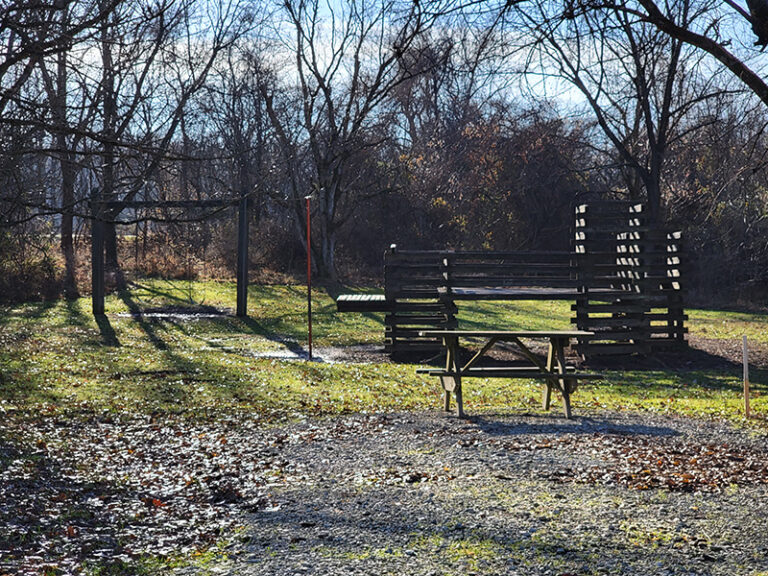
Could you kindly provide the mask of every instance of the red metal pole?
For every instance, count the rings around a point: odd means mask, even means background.
[[[307,296],[308,318],[308,356],[311,361],[312,358],[312,309],[311,292],[312,288],[311,267],[311,237],[310,214],[310,196],[306,196],[306,203],[307,242]]]

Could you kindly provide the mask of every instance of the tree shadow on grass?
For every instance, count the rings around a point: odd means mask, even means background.
[[[666,351],[659,351],[643,355],[639,354],[612,356],[604,356],[596,355],[587,359],[586,363],[592,368],[599,369],[647,371],[666,370],[680,372],[703,370],[710,370],[729,371],[742,365],[726,357],[688,346],[682,346]]]
[[[165,341],[159,335],[155,323],[146,319],[142,313],[142,309],[134,298],[130,290],[121,290],[118,294],[118,296],[130,311],[131,315],[152,344],[158,350],[167,351],[168,347]]]
[[[726,390],[737,393],[742,390],[742,380],[743,365],[727,357],[692,347],[682,347],[678,349],[654,353],[646,356],[634,355],[630,357],[596,357],[588,359],[585,365],[588,369],[609,374],[612,380],[623,379],[630,385],[644,386],[642,382],[656,373],[664,377],[673,378],[687,385],[712,390]],[[768,370],[750,366],[750,377],[753,389],[766,390],[768,382]]]
[[[307,356],[309,352],[295,340],[281,335],[274,331],[269,329],[257,321],[250,317],[239,318],[241,323],[249,329],[252,333],[268,340],[279,344],[285,347],[292,353],[300,357]]]
[[[107,316],[103,314],[95,315],[95,321],[99,328],[103,344],[107,346],[116,347],[120,347],[121,344]]]
[[[0,317],[0,326],[4,326],[11,323],[15,320],[14,316],[23,316],[24,319],[33,320],[42,318],[58,305],[60,301],[54,300],[46,300],[48,301],[17,303],[0,303],[0,308],[4,309]],[[23,313],[18,309],[24,307]]]
[[[132,281],[127,288],[121,291],[134,291],[141,290],[153,296],[157,296],[178,306],[193,306],[197,305],[202,306],[204,302],[197,302],[194,296],[194,289],[189,285],[186,287],[180,287],[180,283],[176,282],[169,282],[166,289],[160,287],[134,281]]]
[[[170,345],[162,335],[168,332],[168,326],[176,326],[174,319],[149,317],[145,316],[141,307],[128,289],[117,293],[119,297],[130,311],[132,319],[144,334],[149,342],[162,356],[162,362],[167,368],[128,373],[127,376],[140,376],[147,381],[154,382],[151,394],[156,395],[165,404],[189,409],[191,393],[189,384],[200,379],[194,375],[199,372],[202,365],[197,357],[180,354],[173,346],[173,338],[169,339]],[[170,378],[171,375],[191,375],[176,379]],[[120,373],[117,377],[122,377],[124,373]]]
[[[19,345],[23,342],[37,337],[40,332],[48,328],[45,318],[49,313],[53,309],[58,305],[57,300],[20,304],[0,304],[0,337],[5,333],[9,334],[14,342]]]
[[[285,347],[290,353],[300,357],[307,356],[307,351],[298,341],[275,330],[269,328],[265,325],[250,317],[237,317],[230,315],[223,315],[204,319],[210,329],[206,330],[194,330],[190,328],[190,321],[197,321],[193,314],[190,319],[184,319],[182,314],[170,315],[152,321],[158,324],[172,326],[186,336],[204,342],[206,346],[228,352],[232,352],[232,349],[218,341],[218,335],[224,333],[228,334],[235,333],[253,335]],[[146,323],[143,315],[137,314],[135,318]]]

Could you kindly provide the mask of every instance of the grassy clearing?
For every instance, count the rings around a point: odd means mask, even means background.
[[[764,344],[768,343],[768,332],[766,328],[768,324],[768,315],[763,314],[716,310],[690,310],[689,313],[691,329],[691,333],[707,338],[733,340],[741,340],[742,336],[746,335],[750,341],[758,342]]]
[[[415,374],[415,365],[387,363],[371,364],[319,363],[264,357],[264,353],[302,350],[306,332],[306,288],[299,286],[251,286],[247,320],[229,315],[204,314],[218,308],[234,309],[235,287],[233,283],[146,280],[106,300],[106,317],[93,319],[88,299],[0,307],[0,417],[26,421],[46,414],[74,424],[97,413],[180,414],[196,420],[246,412],[262,415],[264,420],[361,412],[439,409],[442,400],[433,379]],[[724,417],[741,422],[740,373],[739,368],[712,370],[693,365],[667,367],[650,370],[604,370],[605,380],[584,384],[573,397],[575,413],[582,414],[603,409],[637,411],[643,410],[708,417]],[[462,306],[459,322],[463,328],[537,329],[565,329],[571,326],[568,302],[525,302],[512,305],[484,303]],[[383,314],[337,314],[333,300],[323,289],[313,293],[315,347],[382,343]],[[470,380],[465,387],[465,405],[469,412],[540,412],[540,381]],[[738,341],[745,332],[756,345],[768,345],[763,329],[768,319],[763,315],[693,309],[689,312],[691,333],[708,338]],[[414,541],[408,551],[440,550],[450,571],[482,570],[502,553],[495,542],[471,533],[460,540]],[[96,562],[87,568],[91,574],[151,574],[178,566],[193,565],[204,573],[206,566],[226,563],[226,555],[216,547],[171,557],[147,557],[129,564]],[[644,546],[667,543],[668,535],[663,526],[638,527],[619,527],[631,542]],[[753,369],[753,410],[760,415],[768,415],[768,373]],[[196,318],[139,316],[132,313],[168,307],[200,309],[204,315]],[[349,560],[406,555],[406,549],[368,548]],[[0,429],[0,442],[12,446],[25,444],[11,428]],[[767,428],[765,418],[752,421],[751,426]]]
[[[146,280],[121,294],[109,296],[106,305],[107,316],[97,321],[91,316],[89,299],[22,305],[0,308],[0,407],[26,413],[67,410],[179,412],[195,415],[242,410],[284,415],[425,409],[439,407],[439,396],[432,379],[414,374],[414,366],[393,364],[330,364],[257,357],[263,352],[302,348],[306,332],[305,289],[300,286],[251,286],[248,320],[227,316],[204,317],[193,320],[131,316],[131,312],[169,306],[207,306],[234,309],[234,283]],[[575,410],[598,409],[650,410],[674,413],[740,417],[740,372],[697,370],[695,365],[677,369],[607,371],[605,380],[583,385],[574,398]],[[570,327],[568,302],[526,302],[509,305],[481,303],[461,308],[460,323],[464,328],[561,329]],[[315,346],[319,347],[379,343],[382,338],[383,314],[337,314],[332,298],[320,289],[313,293]],[[471,381],[466,388],[467,410],[539,410],[540,384],[534,381]],[[744,332],[755,342],[766,342],[764,315],[704,310],[689,311],[691,332],[710,338],[739,339]],[[753,371],[754,412],[768,414],[766,373]]]

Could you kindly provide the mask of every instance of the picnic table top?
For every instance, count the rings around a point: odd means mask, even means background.
[[[444,336],[467,337],[503,337],[526,338],[572,338],[593,336],[594,332],[588,331],[576,330],[526,331],[511,331],[489,330],[428,330],[419,332],[419,336]]]

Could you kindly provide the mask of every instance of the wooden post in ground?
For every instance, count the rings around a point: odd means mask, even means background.
[[[238,209],[238,241],[237,264],[237,294],[236,315],[239,317],[247,317],[247,311],[248,271],[248,236],[249,224],[248,195],[243,195],[240,199]]]
[[[745,418],[749,419],[751,415],[750,412],[750,391],[749,378],[748,355],[747,336],[743,334],[743,383],[744,405]]]
[[[103,315],[105,311],[104,301],[105,297],[104,243],[104,232],[103,211],[101,202],[96,201],[92,206],[91,237],[92,281],[92,311],[94,315]]]
[[[307,255],[307,308],[308,330],[308,357],[310,361],[313,358],[312,345],[312,286],[311,247],[311,221],[310,202],[312,195],[305,197],[306,207],[306,233]]]

